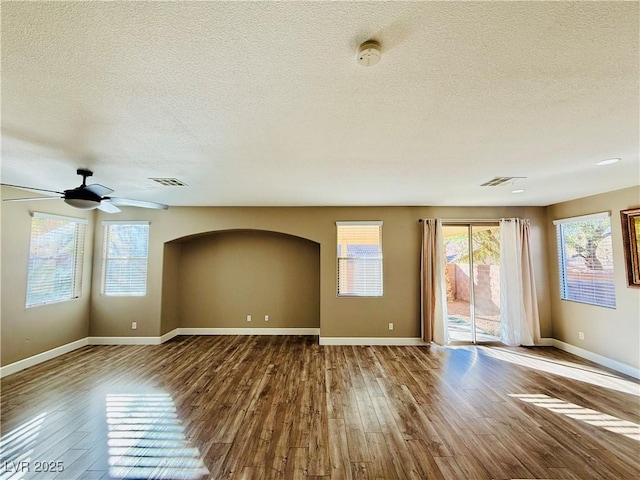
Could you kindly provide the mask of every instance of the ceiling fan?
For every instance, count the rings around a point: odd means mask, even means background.
[[[65,190],[63,192],[38,188],[7,184],[0,184],[12,187],[27,190],[37,191],[61,195],[59,196],[8,199],[3,201],[18,201],[49,200],[61,198],[68,204],[73,207],[85,210],[97,209],[109,213],[116,213],[121,211],[117,206],[126,206],[157,209],[168,209],[168,205],[154,202],[136,200],[124,198],[107,196],[114,190],[99,184],[86,185],[86,179],[94,174],[92,171],[85,169],[78,169],[77,174],[83,177],[82,184],[76,188]]]

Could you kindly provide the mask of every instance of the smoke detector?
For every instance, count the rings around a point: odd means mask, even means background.
[[[381,53],[380,46],[378,42],[373,40],[369,40],[360,45],[356,59],[357,59],[358,64],[368,67],[376,65],[379,61],[381,57]]]

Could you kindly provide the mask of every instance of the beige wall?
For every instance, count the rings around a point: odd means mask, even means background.
[[[99,219],[124,220],[150,220],[151,230],[148,296],[136,299],[124,298],[118,299],[101,297],[97,291],[93,293],[91,325],[92,335],[117,336],[156,336],[166,333],[179,324],[183,326],[178,320],[176,288],[163,287],[163,278],[173,277],[162,270],[167,261],[162,255],[180,256],[179,252],[163,249],[166,242],[202,233],[240,229],[279,232],[304,238],[320,244],[320,334],[325,337],[416,337],[420,335],[419,312],[419,265],[420,235],[419,218],[436,216],[448,219],[496,219],[509,216],[529,217],[532,222],[532,241],[541,320],[542,336],[549,336],[551,332],[545,227],[546,221],[545,209],[540,207],[328,207],[280,208],[176,207],[164,212],[135,209],[109,216],[98,212]],[[337,298],[336,293],[336,221],[340,220],[383,220],[384,282],[384,296],[380,298]],[[97,251],[93,277],[99,280],[100,255]],[[130,330],[130,321],[138,321],[138,331]],[[97,246],[101,241],[101,232],[99,228],[96,232]],[[394,322],[394,331],[387,329],[388,322]],[[163,305],[175,310],[162,312]]]
[[[320,257],[318,244],[301,238],[272,232],[239,230],[198,236],[182,243],[181,256],[175,259],[178,265],[178,289],[179,323],[180,327],[253,328],[320,328]],[[246,320],[247,314],[252,316],[251,323]],[[264,321],[264,315],[269,315],[269,322]]]
[[[176,242],[165,243],[162,274],[163,275],[162,286],[161,317],[161,327],[160,329],[163,334],[180,327],[179,310],[179,298],[178,293],[179,289],[180,261],[182,250],[182,243]]]
[[[619,211],[640,205],[640,186],[553,205],[548,208],[548,240],[553,337],[564,342],[637,368],[640,368],[640,289],[628,287],[626,282],[624,257],[620,217]],[[552,220],[588,214],[611,211],[611,219],[615,277],[616,309],[595,306],[560,299],[556,236]],[[585,336],[584,340],[579,340],[578,331],[584,332]]]
[[[164,221],[160,211],[135,208],[124,208],[119,214],[105,214],[100,211],[96,211],[96,221],[94,249],[93,280],[94,288],[91,293],[91,306],[89,335],[99,337],[127,337],[131,336],[144,337],[157,337],[160,333],[162,298],[164,236],[163,229],[168,226]],[[147,295],[143,297],[123,297],[105,296],[101,295],[104,228],[102,222],[106,220],[149,220],[150,224],[149,235],[149,254]],[[132,322],[137,322],[137,330],[131,329]]]
[[[1,286],[2,366],[88,336],[157,336],[182,326],[214,325],[200,318],[193,323],[189,316],[181,317],[187,292],[180,297],[180,278],[184,275],[182,259],[194,263],[197,248],[192,244],[184,255],[185,243],[171,241],[205,233],[232,230],[253,230],[283,233],[311,240],[319,245],[319,306],[321,335],[327,337],[419,337],[419,264],[420,229],[417,220],[424,217],[438,217],[448,219],[492,219],[515,216],[532,219],[532,246],[543,337],[551,337],[638,368],[640,332],[640,290],[626,287],[619,210],[640,206],[640,187],[634,187],[546,207],[414,207],[238,208],[184,207],[161,211],[130,209],[108,216],[100,212],[84,212],[54,201],[4,203],[1,210]],[[557,257],[553,219],[604,211],[611,210],[616,280],[617,309],[610,309],[559,300]],[[26,283],[31,217],[33,211],[86,218],[90,220],[85,247],[83,294],[78,300],[25,309]],[[335,223],[339,220],[383,220],[384,273],[385,291],[383,298],[340,298],[336,296]],[[99,288],[91,289],[91,285],[100,286],[103,220],[150,220],[149,294],[145,297],[101,297]],[[22,192],[2,187],[4,197],[23,196]],[[256,305],[255,315],[273,314]],[[138,330],[131,330],[131,321],[138,321]],[[578,340],[578,331],[585,332],[585,341]],[[395,330],[387,330],[387,322],[394,322]],[[235,317],[240,313],[223,313]]]
[[[3,203],[1,210],[1,351],[1,364],[5,365],[87,337],[89,328],[89,302],[91,287],[91,278],[93,234],[93,212],[82,211],[68,206],[61,200]],[[27,267],[29,255],[32,211],[88,219],[89,223],[86,228],[83,274],[82,297],[70,301],[26,308]],[[2,187],[2,198],[16,198],[25,197],[25,191]]]
[[[176,207],[163,211],[130,208],[112,216],[101,212],[82,212],[68,207],[61,202],[2,204],[2,365],[28,357],[87,336],[121,336],[156,337],[181,326],[192,326],[188,317],[181,317],[180,296],[181,259],[184,253],[184,244],[172,241],[195,235],[230,230],[252,230],[283,233],[310,240],[319,245],[319,306],[321,335],[325,337],[418,337],[420,333],[419,312],[419,256],[421,236],[418,218],[437,217],[448,219],[496,219],[514,216],[532,219],[532,245],[540,311],[542,336],[551,336],[548,260],[546,250],[546,213],[543,207],[327,207],[276,208]],[[24,306],[30,223],[29,211],[35,206],[41,211],[77,216],[95,217],[94,241],[89,228],[87,239],[84,291],[80,300],[26,310]],[[342,220],[383,220],[384,294],[383,298],[338,298],[336,294],[336,222]],[[144,297],[103,297],[100,293],[102,250],[102,220],[149,220],[150,228],[148,294]],[[257,305],[255,315],[274,314]],[[131,330],[131,321],[137,321],[138,330]],[[388,322],[394,322],[394,331],[387,329]],[[91,282],[96,286],[88,299]],[[93,271],[89,265],[93,256]]]

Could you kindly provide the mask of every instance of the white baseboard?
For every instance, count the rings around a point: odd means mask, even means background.
[[[170,331],[166,333],[160,337],[160,343],[163,343],[169,340],[170,340],[180,334],[180,330],[181,329],[177,328],[175,329]]]
[[[542,339],[541,337],[538,343],[536,343],[536,346],[554,346],[554,341],[555,339],[548,337],[543,337]]]
[[[310,335],[319,336],[320,332],[320,328],[179,328],[177,335]]]
[[[89,345],[159,345],[161,342],[161,337],[88,337]]]
[[[52,359],[77,349],[88,345],[89,344],[87,336],[85,338],[63,345],[41,353],[24,359],[7,365],[0,368],[0,378],[1,378]]]
[[[377,346],[423,346],[427,345],[421,338],[417,337],[320,337],[319,341],[320,345],[348,345]]]
[[[87,337],[7,365],[0,367],[0,378],[4,377],[88,345],[158,345],[180,335],[320,335],[320,329],[314,328],[177,328],[159,337]],[[561,341],[553,338],[542,338],[538,345],[555,347],[637,379],[640,379],[640,369]],[[333,345],[422,346],[427,345],[418,337],[319,337],[319,345]]]
[[[159,337],[88,337],[88,345],[159,345],[179,335],[315,335],[319,335],[321,329],[317,328],[177,328]]]
[[[7,365],[0,367],[0,378],[17,372],[67,353],[87,345],[159,345],[179,335],[310,335],[319,336],[320,328],[177,328],[159,337],[87,337]]]
[[[640,379],[640,369],[634,367],[598,354],[561,341],[553,338],[553,346],[561,350],[568,352],[585,359],[592,361],[601,365],[637,379]]]

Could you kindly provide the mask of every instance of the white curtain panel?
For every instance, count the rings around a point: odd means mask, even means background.
[[[530,245],[530,221],[518,218],[500,219],[500,237],[501,243],[500,256],[501,320],[501,341],[507,345],[515,346],[520,345],[534,345],[540,341],[540,331],[536,292]]]
[[[438,219],[424,219],[421,258],[421,302],[422,336],[423,340],[428,343],[432,341],[438,344],[443,345],[449,342],[447,323],[447,313],[445,269],[445,253],[442,226],[442,221]]]

